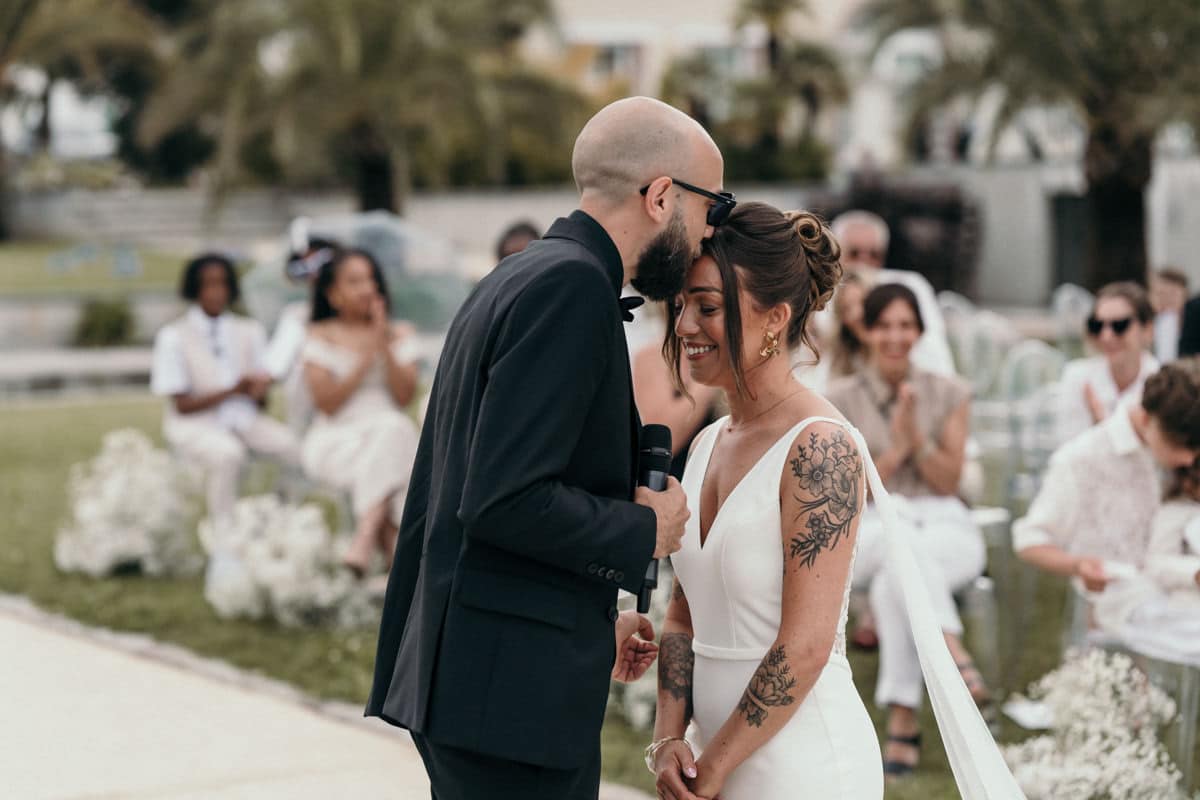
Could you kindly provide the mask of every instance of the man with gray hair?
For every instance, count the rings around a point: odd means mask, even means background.
[[[722,190],[723,158],[707,133],[687,115],[654,99],[630,98],[606,106],[589,121],[577,139],[571,163],[581,196],[580,209],[554,223],[542,239],[506,259],[480,282],[451,325],[433,385],[389,581],[367,714],[408,729],[425,763],[436,800],[509,797],[537,800],[595,800],[599,787],[600,733],[610,679],[636,680],[655,659],[654,630],[644,617],[616,610],[617,588],[639,592],[650,561],[678,550],[689,510],[675,478],[661,494],[634,486],[640,422],[634,405],[622,319],[632,318],[618,296],[627,282],[652,299],[668,300],[681,290],[686,269],[735,203]]]

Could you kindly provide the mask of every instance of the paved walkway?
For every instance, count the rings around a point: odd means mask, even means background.
[[[429,798],[428,786],[419,757],[405,734],[377,720],[361,720],[358,707],[314,702],[287,687],[146,639],[97,631],[39,611],[10,596],[0,603],[0,795],[6,798],[73,800],[116,798],[197,800],[201,798],[244,799]],[[636,800],[646,796],[620,787],[605,786],[602,800]]]

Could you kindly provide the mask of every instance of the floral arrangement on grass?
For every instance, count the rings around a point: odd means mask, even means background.
[[[275,619],[282,625],[293,627],[331,624],[340,627],[359,627],[378,624],[378,611],[365,587],[339,564],[346,542],[332,536],[320,509],[313,504],[298,505],[286,504],[271,494],[239,499],[229,524],[218,527],[210,517],[200,522],[200,538],[210,558],[205,583],[205,597],[221,618]]]
[[[190,529],[196,511],[190,476],[179,470],[168,452],[156,448],[148,436],[135,429],[119,429],[105,434],[99,454],[90,461],[72,466],[68,486],[70,517],[55,539],[54,563],[64,572],[80,572],[97,577],[135,569],[149,575],[187,574],[197,571],[203,564]]]
[[[1069,653],[1063,664],[1030,686],[1029,696],[1046,704],[1053,717],[1050,733],[1002,748],[1006,760],[1029,800],[1166,800],[1187,798],[1180,786],[1180,775],[1159,739],[1159,730],[1176,716],[1175,702],[1142,673],[1127,655],[1096,649]]]

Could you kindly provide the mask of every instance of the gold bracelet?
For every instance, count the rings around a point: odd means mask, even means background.
[[[646,765],[651,774],[656,775],[655,764],[655,759],[658,751],[667,744],[673,741],[681,741],[687,744],[687,740],[683,737],[666,737],[655,741],[646,747],[644,753]],[[690,750],[690,743],[688,745]]]

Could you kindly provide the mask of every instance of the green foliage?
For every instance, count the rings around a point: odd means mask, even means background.
[[[108,347],[128,344],[132,337],[134,322],[129,303],[126,298],[92,298],[84,301],[72,340],[73,347]]]

